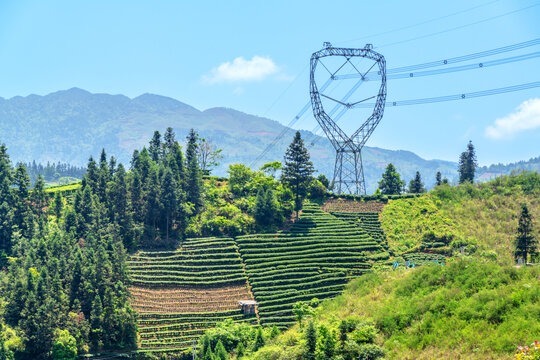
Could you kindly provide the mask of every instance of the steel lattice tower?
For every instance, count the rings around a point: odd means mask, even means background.
[[[315,117],[336,151],[336,158],[333,178],[334,190],[338,193],[365,194],[366,192],[361,150],[383,116],[386,99],[386,65],[384,56],[372,50],[372,46],[368,44],[362,49],[332,47],[330,43],[325,43],[323,49],[311,55],[310,93],[313,112]],[[326,57],[343,57],[346,64],[351,58],[358,57],[366,58],[375,62],[367,72],[363,74],[357,70],[360,75],[361,79],[377,64],[381,78],[381,82],[373,112],[365,122],[349,137],[336,123],[337,119],[332,119],[326,112],[321,101],[321,95],[342,105],[347,109],[352,108],[359,103],[376,97],[371,97],[352,104],[339,101],[319,92],[315,79],[315,71],[320,60]],[[332,80],[341,67],[334,73],[330,75]],[[349,93],[354,92],[354,87]]]

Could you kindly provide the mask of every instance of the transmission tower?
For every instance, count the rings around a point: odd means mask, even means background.
[[[361,154],[361,150],[383,116],[386,99],[386,65],[384,56],[372,50],[372,44],[367,44],[363,49],[347,48],[336,48],[326,41],[323,49],[312,54],[311,59],[310,88],[311,103],[314,115],[323,130],[336,151],[336,157],[333,178],[334,190],[338,193],[366,194],[364,174]],[[360,82],[350,90],[349,94],[353,93],[361,82],[374,66],[378,64],[378,73],[381,77],[381,84],[377,95],[368,98],[354,103],[346,103],[348,96],[342,101],[334,99],[319,91],[315,78],[315,73],[318,63],[325,57],[340,57],[344,59],[344,64],[331,74],[331,79],[335,78],[337,73],[348,61],[360,75]],[[373,112],[363,124],[349,137],[336,123],[339,118],[345,111],[364,101],[377,97]],[[321,100],[322,96],[339,104],[345,108],[333,120],[325,110]],[[366,58],[374,61],[373,66],[363,74],[350,61],[354,57]]]

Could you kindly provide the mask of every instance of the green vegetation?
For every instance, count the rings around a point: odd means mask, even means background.
[[[383,195],[398,195],[402,193],[405,186],[405,182],[401,178],[395,167],[392,163],[389,163],[386,168],[385,171],[382,175],[382,179],[378,182],[378,188]]]
[[[382,354],[382,348],[389,359],[495,359],[512,359],[518,345],[532,343],[540,333],[538,318],[540,311],[540,267],[516,268],[468,259],[450,261],[446,266],[432,265],[409,270],[368,274],[352,281],[342,295],[322,303],[312,318],[315,327],[319,329],[317,351],[322,359],[340,359],[340,350],[372,342],[374,346],[363,349],[373,354]],[[303,359],[307,344],[305,326],[303,332],[296,326],[274,340],[268,341],[266,346],[248,358],[253,359]],[[322,355],[327,350],[329,355]]]
[[[388,239],[390,249],[398,254],[419,252],[433,254],[457,254],[463,245],[465,254],[473,254],[485,258],[494,259],[503,264],[514,264],[513,248],[522,204],[527,204],[534,225],[540,218],[540,173],[524,173],[519,175],[504,176],[487,183],[477,184],[466,183],[455,187],[443,184],[424,196],[414,198],[391,200],[381,214],[381,225]],[[540,237],[539,227],[534,227],[533,234],[537,242]]]
[[[125,263],[126,254],[115,223],[110,223],[100,200],[88,183],[78,191],[73,203],[62,204],[63,211],[50,206],[50,198],[44,188],[43,178],[38,176],[33,190],[29,190],[30,180],[25,168],[21,163],[13,170],[5,146],[0,145],[0,291],[0,352],[4,358],[29,359],[46,359],[51,357],[72,359],[75,355],[105,349],[131,349],[135,347],[137,330],[134,313],[129,304],[129,297],[126,287],[128,279]]]
[[[295,302],[309,300],[315,297],[321,299],[334,296],[340,293],[345,285],[351,278],[370,271],[371,265],[375,259],[387,259],[388,255],[384,250],[384,245],[372,238],[361,228],[350,222],[341,220],[330,214],[321,211],[317,205],[308,203],[304,207],[301,218],[289,230],[275,234],[261,234],[238,236],[237,241],[255,298],[259,304],[259,316],[262,324],[283,328],[295,323],[295,317],[291,310]]]
[[[478,167],[474,146],[470,140],[467,146],[467,150],[460,155],[458,167],[459,179],[460,184],[467,182],[473,183],[475,176],[477,165]]]
[[[244,316],[238,304],[239,300],[252,300],[253,296],[247,287],[247,278],[235,242],[227,238],[200,238],[183,241],[179,249],[172,251],[139,252],[132,256],[128,262],[133,285],[130,290],[133,296],[133,307],[139,314],[140,345],[143,350],[152,352],[159,351],[184,351],[207,329],[226,319],[236,322],[258,323],[255,316]]]
[[[314,172],[313,165],[310,159],[309,153],[305,147],[299,131],[297,131],[293,140],[287,150],[285,156],[285,162],[282,174],[282,182],[286,184],[293,192],[295,199],[295,204],[296,218],[298,219],[299,212],[302,208],[303,201],[308,193],[308,186],[313,182],[312,173]]]
[[[517,232],[517,236],[515,242],[515,252],[514,252],[516,259],[520,258],[526,262],[528,259],[528,255],[530,255],[532,259],[536,258],[538,254],[538,240],[535,239],[534,235],[534,231],[530,214],[528,208],[526,204],[522,204],[521,214],[519,218]]]

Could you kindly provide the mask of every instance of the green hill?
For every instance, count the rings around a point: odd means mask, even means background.
[[[527,204],[533,220],[536,238],[540,238],[540,174],[536,172],[519,175],[498,177],[490,182],[472,185],[468,184],[453,187],[445,185],[436,188],[426,195],[416,198],[391,200],[381,213],[382,227],[388,239],[390,248],[397,253],[407,256],[417,252],[430,253],[457,254],[463,245],[466,254],[497,260],[500,264],[513,264],[512,250],[522,203]]]
[[[385,350],[387,359],[513,359],[517,346],[529,344],[540,337],[540,267],[516,268],[468,259],[450,261],[446,266],[432,265],[400,271],[367,274],[349,284],[343,295],[323,303],[313,319],[319,334],[318,353],[324,348],[322,332],[334,333],[335,347],[335,356],[325,359],[346,359],[354,351],[366,353],[366,323],[371,324],[376,334],[373,339],[374,345]],[[305,339],[306,325],[302,331],[296,326],[274,340],[269,340],[267,346],[247,358],[260,360],[267,359],[307,359]],[[352,327],[344,342],[339,340],[343,320]],[[372,353],[374,347],[367,347]]]
[[[43,96],[33,95],[0,100],[0,143],[6,143],[15,161],[67,162],[73,165],[86,165],[89,155],[97,156],[103,148],[126,165],[134,149],[140,149],[145,146],[156,128],[163,133],[168,126],[173,127],[180,142],[184,141],[190,128],[195,128],[201,136],[209,140],[223,150],[224,157],[221,166],[215,170],[215,175],[224,175],[228,164],[235,163],[249,164],[280,134],[287,128],[276,121],[227,108],[213,108],[202,111],[174,99],[152,94],[144,94],[132,99],[122,95],[93,94],[77,87]],[[368,184],[368,191],[374,192],[376,183],[388,162],[393,162],[407,181],[419,170],[428,184],[433,183],[437,169],[451,179],[455,177],[456,163],[437,160],[425,160],[411,152],[400,150],[396,151],[366,147],[363,154],[366,180]],[[328,141],[307,131],[302,131],[302,138],[311,139],[307,144],[315,166],[320,172],[331,176],[335,159],[333,149]],[[256,166],[272,161],[281,160],[294,132],[290,129],[286,134]],[[315,145],[309,145],[314,139]]]

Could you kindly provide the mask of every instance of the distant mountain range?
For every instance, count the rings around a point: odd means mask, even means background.
[[[93,94],[77,87],[43,96],[33,95],[8,99],[0,98],[0,142],[6,143],[13,161],[66,162],[76,165],[85,164],[90,155],[98,156],[102,148],[128,165],[132,151],[147,145],[155,129],[163,132],[169,125],[175,130],[178,140],[183,143],[190,128],[195,128],[199,134],[223,150],[224,157],[220,166],[213,173],[217,175],[224,175],[229,164],[238,162],[251,164],[268,144],[286,128],[276,121],[243,113],[230,108],[213,108],[202,111],[174,99],[152,94],[144,94],[132,99],[123,95]],[[426,160],[409,151],[395,151],[378,148],[366,147],[363,153],[364,166],[368,192],[373,192],[386,165],[392,161],[407,182],[419,170],[427,186],[433,185],[437,170],[453,181],[456,176],[456,163],[442,160]],[[330,177],[333,171],[334,161],[333,149],[327,139],[315,135],[308,131],[301,131],[303,138],[308,140],[307,144],[316,170]],[[254,167],[258,167],[267,162],[283,159],[284,152],[295,132],[289,128],[286,134]],[[496,171],[487,169],[486,173]]]

